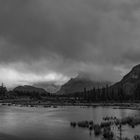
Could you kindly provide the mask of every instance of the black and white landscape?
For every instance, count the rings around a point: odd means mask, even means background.
[[[0,94],[0,140],[85,140],[140,140],[140,13],[140,0],[0,0]]]

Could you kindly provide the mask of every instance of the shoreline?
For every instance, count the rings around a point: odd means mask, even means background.
[[[140,103],[134,103],[130,102],[122,103],[110,103],[112,102],[104,103],[83,103],[79,102],[77,103],[63,102],[59,102],[45,101],[47,102],[39,101],[35,101],[31,100],[33,101],[29,100],[28,101],[26,100],[27,101],[23,100],[22,101],[20,100],[0,100],[0,104],[2,105],[13,106],[30,107],[34,107],[41,106],[45,108],[47,108],[48,106],[48,108],[52,106],[52,107],[57,108],[59,106],[76,106],[91,107],[113,107],[113,109],[127,109],[136,110],[140,110]]]

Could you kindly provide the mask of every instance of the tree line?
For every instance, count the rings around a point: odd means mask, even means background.
[[[85,88],[84,87],[83,92],[77,92],[69,94],[61,95],[64,97],[68,98],[72,98],[76,100],[91,102],[108,102],[112,101],[116,102],[131,101],[140,101],[140,84],[137,84],[135,87],[135,88],[131,94],[126,94],[128,93],[124,90],[123,85],[119,84],[121,85],[119,85],[115,87],[114,86],[110,86],[106,85],[105,87],[99,88],[95,88],[93,87],[92,89],[88,90]]]

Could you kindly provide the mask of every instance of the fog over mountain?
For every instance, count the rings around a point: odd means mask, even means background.
[[[55,93],[59,90],[60,90],[61,85],[57,85],[54,83],[49,82],[51,83],[48,82],[38,82],[40,83],[35,83],[33,86],[42,88],[46,90],[47,92],[51,93]]]
[[[78,92],[84,92],[84,90],[88,91],[93,89],[96,88],[94,89],[105,87],[108,85],[109,87],[111,84],[111,83],[107,81],[92,81],[94,80],[86,77],[80,76],[75,77],[77,78],[73,78],[68,81],[68,82],[61,86],[60,90],[57,91],[56,94],[61,95],[68,94],[66,95],[71,94],[75,93],[74,94]]]
[[[140,62],[140,1],[138,0],[58,0],[0,0],[0,20],[1,18],[0,27],[0,82],[4,82],[9,87],[13,87],[19,85],[33,85],[37,83],[51,82],[57,85],[61,85],[65,83],[73,77],[76,77],[79,73],[83,73],[94,80],[115,82],[120,80],[122,76],[128,72],[131,67]]]

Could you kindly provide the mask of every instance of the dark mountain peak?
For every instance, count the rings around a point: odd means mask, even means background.
[[[135,69],[140,69],[140,64],[137,65],[132,68],[132,70]]]
[[[124,93],[127,94],[131,95],[134,94],[135,91],[138,85],[140,85],[140,64],[135,66],[134,66],[130,72],[124,76],[122,80],[119,82],[113,85],[114,90],[116,90],[121,87],[122,87]]]
[[[108,82],[103,82],[95,81],[91,80],[86,77],[82,77],[78,75],[77,77],[73,78],[72,78],[66,83],[65,83],[57,93],[58,94],[67,94],[79,92],[83,92],[84,90],[85,87],[87,90],[90,90],[94,88],[98,88],[108,85],[106,84],[111,84]]]
[[[138,76],[140,76],[140,64],[138,65],[135,66],[135,68],[134,66],[130,72],[130,74],[134,74]]]
[[[128,74],[124,76],[121,82],[138,82],[136,81],[140,80],[140,64],[138,65],[137,65],[134,67],[132,69]]]
[[[19,86],[15,88],[14,87],[14,91],[18,91],[21,92],[19,91],[24,92],[34,92],[43,93],[47,93],[44,89],[35,87],[33,86],[27,85],[23,85],[25,86]]]

